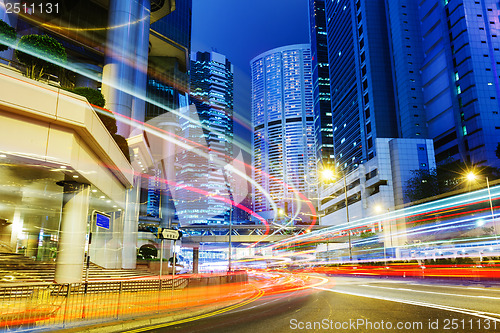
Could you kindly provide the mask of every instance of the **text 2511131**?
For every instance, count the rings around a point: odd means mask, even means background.
[[[5,5],[6,13],[11,14],[18,14],[22,13],[29,14],[59,14],[59,3],[55,2],[54,3],[50,2],[35,3],[21,2],[6,2]]]

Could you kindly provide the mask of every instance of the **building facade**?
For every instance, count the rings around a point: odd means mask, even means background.
[[[426,169],[435,167],[433,144],[431,139],[390,139],[382,138],[376,140],[376,146],[380,153],[373,159],[361,165],[350,173],[346,174],[346,184],[339,182],[322,186],[321,191],[322,199],[320,209],[325,215],[322,219],[322,225],[333,225],[346,222],[345,199],[345,188],[347,188],[347,200],[349,208],[349,218],[352,222],[372,215],[382,207],[384,211],[393,210],[397,206],[404,204],[404,181],[412,176],[412,171]]]
[[[55,281],[62,283],[73,283],[81,280],[85,252],[95,264],[108,268],[135,268],[141,188],[149,177],[148,172],[158,165],[140,125],[145,119],[147,92],[147,76],[150,52],[171,52],[166,41],[154,38],[151,25],[169,15],[175,8],[175,1],[156,2],[112,0],[108,2],[96,1],[77,2],[61,1],[58,13],[27,12],[16,15],[0,13],[15,28],[19,37],[28,34],[46,34],[57,39],[66,49],[68,60],[56,81],[48,80],[55,87],[26,78],[16,78],[22,85],[13,85],[6,77],[21,76],[15,58],[12,66],[3,68],[7,73],[1,83],[13,91],[2,97],[0,110],[4,125],[16,129],[18,134],[25,133],[24,137],[0,146],[1,155],[9,159],[2,172],[14,172],[21,189],[45,179],[51,183],[49,192],[38,194],[36,200],[39,209],[33,210],[25,199],[17,200],[7,211],[3,211],[1,219],[12,222],[2,229],[2,242],[7,240],[14,251],[42,260],[57,260]],[[61,88],[88,87],[102,90],[107,102],[106,107],[116,113],[118,133],[126,138],[131,157],[129,161],[117,143],[115,134],[100,121],[98,115],[109,111],[92,106],[84,99]],[[34,109],[51,109],[55,105],[59,105],[51,119],[36,120],[32,113],[8,107],[13,103],[33,104]],[[93,220],[93,210],[98,210],[110,216],[109,230],[87,222]],[[55,117],[61,117],[60,131],[42,131],[53,125]],[[31,142],[40,142],[39,149],[47,155],[42,158],[31,158],[37,154]],[[93,242],[86,252],[86,235],[93,231]],[[46,170],[55,177],[47,177],[33,170]],[[52,136],[60,145],[54,145],[43,133]],[[43,129],[35,132],[36,126]],[[1,0],[0,9],[5,8]],[[15,102],[21,97],[22,103]],[[116,29],[106,29],[109,25]]]
[[[500,43],[497,36],[500,27],[497,2],[491,0],[471,1],[424,1],[420,3],[396,1],[389,0],[386,5],[391,29],[391,37],[395,72],[397,76],[397,83],[401,128],[425,135],[434,140],[437,163],[459,160],[474,164],[479,164],[499,167],[500,161],[495,154],[500,135],[499,95],[500,91],[498,72],[500,68]]]
[[[404,203],[404,185],[411,176],[409,164],[417,170],[430,170],[434,165],[434,151],[428,144],[424,108],[416,102],[423,99],[418,77],[420,54],[407,47],[408,40],[416,40],[419,32],[417,23],[413,35],[407,35],[406,17],[400,11],[407,6],[398,0],[399,6],[389,7],[384,0],[364,1],[340,1],[326,1],[328,47],[335,160],[333,167],[345,178],[357,177],[356,186],[348,185],[348,192],[351,186],[359,190],[352,196],[348,193],[348,205],[354,219],[373,213],[374,201],[388,209]],[[346,219],[345,203],[341,198],[331,199],[329,190],[320,194],[322,219],[323,223],[338,223]],[[396,172],[396,164],[405,162],[394,160],[395,156],[411,157],[427,156],[421,163],[405,163],[404,172]],[[372,189],[365,187],[363,181],[377,177],[366,177],[364,170],[375,168],[381,182]],[[400,14],[401,22],[394,22],[392,9]],[[343,189],[343,178],[330,187]],[[424,140],[423,146],[417,147],[413,140]],[[331,205],[325,210],[325,201]],[[410,1],[409,7],[417,5]],[[332,204],[337,199],[339,204]],[[371,175],[372,170],[365,173]]]
[[[334,156],[333,141],[333,132],[331,106],[330,92],[329,69],[327,43],[327,36],[325,0],[310,0],[309,5],[309,14],[312,66],[313,74],[314,110],[315,132],[317,147],[318,166],[332,164]]]
[[[252,125],[254,130],[252,139],[253,155],[252,164],[253,168],[252,177],[262,188],[253,188],[253,210],[270,220],[278,218],[273,208],[273,202],[283,210],[285,216],[296,221],[309,221],[307,203],[304,197],[316,198],[316,156],[314,130],[313,93],[311,55],[310,45],[299,44],[273,49],[259,55],[251,60],[252,84]]]
[[[339,1],[326,4],[335,156],[338,165],[348,169],[346,173],[378,156],[376,143],[378,139],[392,138],[400,140],[429,139],[433,141],[434,157],[415,166],[416,170],[430,170],[434,164],[433,159],[439,164],[455,161],[463,161],[472,165],[498,166],[500,161],[495,153],[500,140],[499,94],[500,90],[497,73],[500,44],[497,40],[497,30],[499,26],[497,2],[493,1],[404,1],[400,0],[372,1]],[[393,171],[400,176],[393,179],[394,201],[396,205],[403,203],[404,184],[409,178],[408,172],[396,172],[393,164]],[[415,156],[428,155],[427,145],[424,152],[416,149]],[[352,150],[359,140],[360,144],[356,153]],[[397,151],[404,151],[404,143]],[[355,163],[359,157],[361,163]]]
[[[336,167],[342,170],[355,168],[376,156],[375,138],[398,138],[395,112],[389,49],[384,1],[379,0],[371,1],[344,1],[326,1],[328,49],[330,77],[331,104],[333,119],[333,130]]]

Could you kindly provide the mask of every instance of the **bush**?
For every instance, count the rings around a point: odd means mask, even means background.
[[[105,114],[101,112],[97,112],[97,114],[109,132],[113,137],[115,141],[129,162],[130,162],[130,155],[129,148],[128,144],[126,140],[123,136],[117,134],[117,122],[115,118],[112,114]],[[91,88],[85,87],[78,87],[70,90],[68,90],[79,95],[86,97],[89,103],[101,107],[105,107],[105,99],[101,92],[97,90]]]
[[[123,136],[117,134],[113,134],[113,137],[115,141],[118,145],[121,150],[129,162],[130,162],[130,155],[129,148],[128,144],[126,140]]]
[[[79,95],[86,97],[89,103],[101,107],[105,107],[105,99],[102,93],[98,90],[86,87],[76,87],[76,88],[68,90]],[[117,130],[116,120],[112,114],[106,114],[101,112],[97,112],[99,117],[107,129],[112,135],[116,134]]]
[[[0,51],[4,51],[8,49],[9,47],[5,42],[10,43],[14,43],[16,39],[16,33],[15,29],[2,20],[0,20]]]
[[[139,256],[143,258],[144,259],[152,259],[157,257],[158,253],[158,251],[154,245],[150,244],[145,244],[141,246],[139,250]]]
[[[60,67],[52,62],[59,62],[64,63],[68,57],[62,44],[55,39],[47,35],[34,35],[26,35],[21,38],[18,43],[18,48],[15,52],[17,59],[26,66],[26,75],[31,78],[36,80],[40,80],[44,73],[48,72],[52,74],[58,74]],[[25,53],[24,51],[29,51],[29,53]],[[31,55],[36,53],[36,56]]]
[[[98,90],[86,87],[77,87],[71,90],[71,91],[79,95],[86,97],[90,104],[92,104],[100,107],[104,107],[105,105],[105,99],[102,93]]]

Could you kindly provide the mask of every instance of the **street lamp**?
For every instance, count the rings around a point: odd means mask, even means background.
[[[335,174],[333,170],[329,168],[323,168],[320,172],[320,178],[325,181],[331,181],[335,179]]]
[[[392,229],[391,222],[389,219],[388,223],[389,229],[389,238],[391,248],[393,246],[392,237]],[[384,213],[384,208],[381,204],[377,204],[374,208],[376,213],[380,214],[383,213]],[[386,243],[386,238],[384,235],[384,260],[387,265]],[[387,212],[388,211],[391,209],[387,208]],[[385,227],[384,229],[384,234],[385,232]]]
[[[498,235],[494,218],[495,217],[493,207],[492,200],[489,183],[489,179],[486,175],[485,180],[486,178],[486,183],[490,207],[493,226],[494,227],[495,239],[498,240]],[[466,180],[470,182],[471,182],[475,181],[478,177],[478,175],[472,171],[469,171],[465,176]]]
[[[336,178],[338,179],[340,175],[343,179],[343,183],[345,198],[344,197],[346,212],[346,218],[347,226],[350,222],[349,217],[348,200],[347,187],[346,181],[347,175],[343,172],[337,172],[337,174],[332,170],[328,168],[324,168],[320,173],[321,178],[328,180],[332,180]],[[349,253],[349,258],[351,262],[352,260],[352,248],[351,233],[350,229],[348,229],[348,233]]]

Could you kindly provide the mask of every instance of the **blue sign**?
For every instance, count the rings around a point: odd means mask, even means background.
[[[106,215],[102,213],[96,212],[96,218],[95,216],[96,226],[103,228],[108,229],[109,229],[110,223],[110,216]]]

